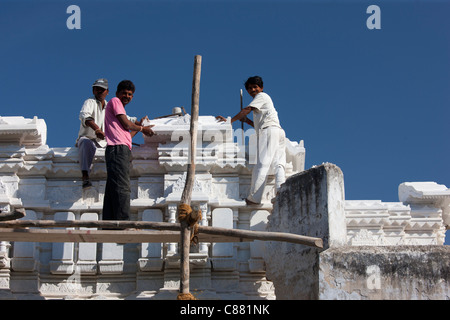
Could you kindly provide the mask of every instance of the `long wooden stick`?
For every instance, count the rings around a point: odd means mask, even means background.
[[[190,205],[191,198],[195,177],[195,162],[196,158],[197,138],[198,119],[199,113],[199,101],[200,85],[201,63],[201,56],[195,56],[192,89],[192,100],[190,130],[190,135],[191,139],[190,143],[189,156],[190,161],[188,164],[186,180],[185,186],[181,198],[181,203],[184,203]]]
[[[119,229],[110,233],[118,232],[122,229],[134,228],[135,229],[153,229],[155,230],[181,232],[181,223],[138,221],[110,221],[102,220],[98,221],[72,220],[68,221],[42,220],[13,220],[15,221],[0,222],[0,228],[16,229],[31,228],[68,228],[72,227],[79,228],[90,228]],[[202,234],[206,234],[225,237],[229,243],[229,238],[235,238],[237,243],[243,239],[251,240],[274,241],[281,241],[300,244],[318,248],[323,248],[323,244],[322,239],[318,238],[288,233],[278,232],[255,231],[239,229],[230,229],[206,226],[199,226],[199,241],[204,242],[209,242],[202,240]],[[134,231],[127,232],[139,236],[139,230]],[[0,240],[9,240],[3,237],[0,230]],[[33,242],[36,241],[32,239],[29,241]],[[221,240],[218,237],[218,242]],[[19,241],[15,239],[13,241]],[[86,238],[86,242],[89,242]]]
[[[72,228],[70,227],[79,228],[95,228],[113,230],[132,229],[130,228],[139,229],[149,229],[169,231],[180,231],[180,224],[178,223],[144,221],[104,220],[40,220],[16,220],[10,221],[0,222],[0,228]]]
[[[244,127],[244,123],[245,122],[241,121],[241,131],[242,129],[241,138],[242,138],[241,147],[244,148],[243,154],[245,154],[245,142]],[[243,108],[243,92],[241,88],[240,90],[240,109],[242,112]]]
[[[200,78],[201,70],[201,63],[202,57],[196,54],[194,62],[194,66],[192,88],[191,113],[190,134],[190,148],[189,152],[190,158],[190,163],[188,163],[187,173],[185,186],[181,198],[181,203],[190,205],[193,186],[195,178],[195,166],[197,146],[197,133],[199,109]],[[180,244],[181,248],[180,261],[180,293],[182,294],[189,295],[189,278],[190,274],[189,265],[189,257],[191,234],[191,229],[187,221],[183,220],[181,223],[181,239]]]

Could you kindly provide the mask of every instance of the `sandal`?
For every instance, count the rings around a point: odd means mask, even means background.
[[[82,186],[83,189],[87,188],[92,187],[92,183],[88,180],[84,180]]]

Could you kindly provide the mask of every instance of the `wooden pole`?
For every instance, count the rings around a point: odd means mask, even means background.
[[[113,221],[109,220],[91,221],[72,220],[68,221],[40,220],[13,220],[15,221],[0,222],[0,228],[13,228],[17,229],[30,228],[69,228],[73,227],[78,228],[91,228],[118,229],[113,231],[109,230],[112,233],[120,231],[122,229],[151,229],[164,231],[181,232],[181,223],[141,221]],[[202,238],[201,234],[208,234],[227,238],[227,243],[230,237],[235,238],[237,243],[243,239],[269,241],[281,241],[300,244],[318,248],[323,248],[323,243],[321,238],[311,237],[289,233],[277,232],[255,231],[239,229],[230,229],[207,226],[199,226],[200,242]],[[135,231],[129,231],[128,233],[135,233],[139,237],[139,230]],[[3,238],[0,240],[8,240]],[[216,240],[219,242],[220,238]]]
[[[245,122],[241,121],[242,139],[242,143],[241,147],[244,148],[243,154],[245,155],[245,142],[244,127],[244,123]],[[243,92],[241,88],[240,90],[240,109],[242,112],[243,108]]]
[[[136,229],[149,229],[169,231],[180,231],[180,224],[178,223],[144,221],[104,220],[62,220],[16,220],[10,221],[0,222],[0,228],[99,228],[109,230]]]
[[[197,135],[199,108],[200,79],[201,69],[201,56],[195,56],[192,89],[191,112],[190,135],[191,139],[190,143],[189,156],[190,161],[188,164],[186,180],[185,186],[181,198],[181,202],[190,205],[192,190],[194,184],[195,174],[195,163],[196,157]]]
[[[196,55],[194,61],[194,66],[192,88],[191,111],[190,134],[190,142],[189,157],[190,161],[188,164],[186,180],[185,186],[181,198],[181,203],[189,205],[191,204],[191,199],[192,191],[195,179],[195,167],[197,144],[197,133],[199,109],[200,78],[201,72],[201,64],[202,58],[200,55]],[[189,256],[191,236],[191,228],[186,220],[180,221],[181,227],[181,239],[180,244],[181,248],[180,261],[180,292],[179,299],[191,299],[192,297],[189,291],[189,279],[190,275],[189,264]]]

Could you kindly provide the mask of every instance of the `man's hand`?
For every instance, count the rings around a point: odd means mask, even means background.
[[[247,117],[248,114],[253,111],[254,108],[250,106],[248,106],[244,108],[237,114],[232,118],[231,119],[231,124],[237,120],[244,121],[247,123],[251,122],[251,120],[248,120]],[[227,119],[220,115],[215,117],[219,122],[227,122]]]
[[[89,126],[93,131],[94,129],[95,134],[98,139],[103,140],[105,139],[105,134],[95,122],[93,119],[90,118],[85,121],[86,126]]]
[[[96,131],[95,129],[95,134],[98,139],[103,140],[105,139],[105,134],[101,129],[97,129]]]
[[[151,136],[155,135],[155,134],[151,128],[152,127],[155,125],[148,125],[150,126],[146,126],[142,127],[142,132],[143,134],[151,137]]]
[[[220,122],[225,122],[228,120],[222,116],[219,115],[219,116],[214,117],[217,119],[215,120],[218,120]]]
[[[148,116],[147,115],[142,118],[141,119],[139,123],[138,121],[138,125],[141,125],[141,127],[144,121],[145,120],[149,120]]]

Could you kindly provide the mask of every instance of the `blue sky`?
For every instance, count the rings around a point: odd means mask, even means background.
[[[140,118],[146,114],[151,118],[168,114],[174,106],[183,106],[190,112],[192,75],[194,55],[203,56],[200,97],[200,115],[215,115],[232,116],[239,111],[239,92],[248,76],[257,75],[263,76],[266,91],[273,99],[288,138],[293,141],[304,140],[306,151],[306,168],[326,162],[337,164],[344,173],[346,198],[350,200],[369,200],[398,201],[398,184],[407,181],[435,181],[450,187],[449,153],[450,51],[450,1],[131,1],[0,1],[0,68],[1,116],[43,117],[49,130],[47,142],[50,147],[74,146],[79,126],[78,114],[84,100],[91,95],[91,84],[99,77],[108,77],[111,88],[108,100],[113,97],[117,83],[124,79],[131,79],[136,85],[136,93],[126,112]],[[72,3],[81,9],[81,29],[68,30],[65,22],[71,15],[65,12]],[[372,15],[365,12],[372,3],[381,9],[381,29],[368,30],[365,21]],[[244,92],[244,105],[252,99]]]

